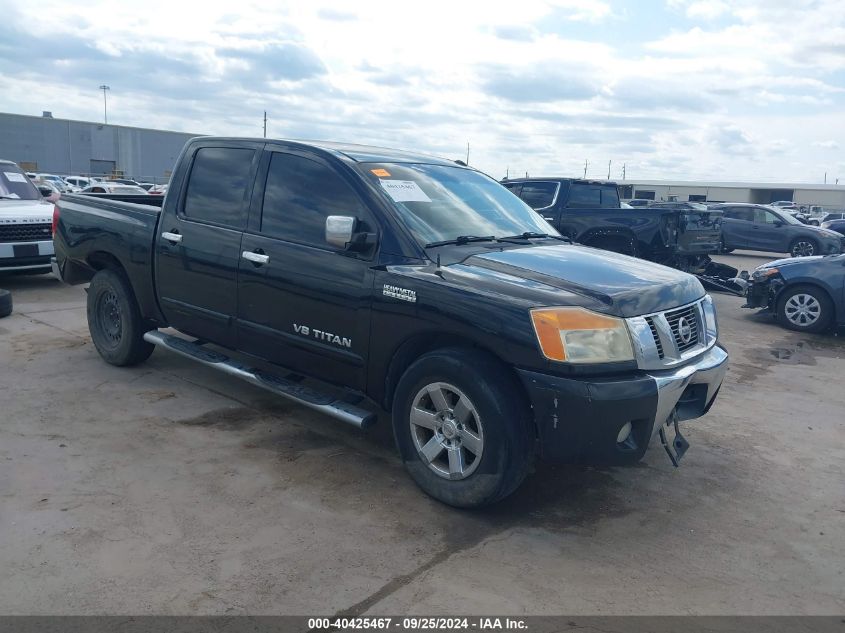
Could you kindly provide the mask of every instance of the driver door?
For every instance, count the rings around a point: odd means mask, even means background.
[[[371,268],[375,248],[369,254],[353,253],[328,244],[325,239],[326,218],[331,215],[355,216],[362,230],[375,231],[370,213],[347,179],[334,167],[319,157],[298,149],[269,146],[262,160],[257,190],[263,193],[256,217],[252,217],[242,239],[238,281],[238,349],[307,375],[360,390],[365,388],[365,369],[369,346],[373,275]]]

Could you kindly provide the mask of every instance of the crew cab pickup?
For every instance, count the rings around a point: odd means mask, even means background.
[[[379,407],[390,413],[398,450],[411,476],[425,492],[450,505],[469,507],[493,503],[517,489],[535,458],[629,463],[638,461],[657,435],[674,461],[687,449],[677,423],[704,415],[713,403],[726,370],[727,354],[719,344],[715,308],[696,278],[682,272],[618,254],[572,244],[539,215],[495,181],[478,171],[428,156],[357,145],[223,138],[191,139],[180,156],[161,208],[77,195],[62,196],[56,218],[56,273],[69,284],[88,283],[88,323],[94,345],[106,362],[121,366],[143,362],[158,345],[362,428],[374,422]]]
[[[710,262],[709,256],[720,253],[722,242],[721,225],[722,211],[709,209],[703,205],[679,205],[675,208],[668,204],[654,207],[621,208],[616,183],[556,177],[505,180],[502,184],[526,202],[564,235],[579,243],[638,257],[694,273],[703,273]]]
[[[43,273],[51,271],[51,260],[54,253],[51,232],[51,225],[53,214],[53,205],[42,198],[41,194],[18,165],[10,161],[0,160],[0,273]]]

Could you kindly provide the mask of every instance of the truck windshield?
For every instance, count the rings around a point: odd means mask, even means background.
[[[524,233],[558,235],[554,228],[521,200],[488,176],[466,168],[426,164],[362,163],[358,166],[364,176],[381,188],[393,203],[400,216],[417,239],[423,244],[452,240],[462,236],[491,236],[498,237],[520,235]]]
[[[0,163],[0,200],[12,199],[15,200],[37,200],[41,198],[40,193],[21,169],[16,165],[8,163]]]

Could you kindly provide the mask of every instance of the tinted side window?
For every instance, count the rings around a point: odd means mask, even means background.
[[[245,202],[247,189],[251,187],[250,170],[255,150],[243,148],[220,148],[208,147],[199,149],[195,156],[188,183],[183,213],[187,218],[241,228],[245,227],[247,214]]]
[[[752,222],[754,219],[754,214],[752,208],[738,207],[731,207],[726,210],[724,216],[728,218]]]
[[[272,156],[267,177],[262,214],[261,233],[295,242],[333,249],[325,240],[325,219],[331,215],[355,216],[361,220],[365,219],[362,203],[348,184],[334,171],[321,163],[305,158],[275,151]]]
[[[503,183],[503,186],[516,195],[519,196],[522,188],[522,183]]]
[[[559,185],[555,182],[525,182],[519,195],[528,205],[534,209],[541,209],[552,205],[556,193]]]
[[[572,183],[570,190],[570,196],[566,207],[575,208],[601,208],[601,187],[599,186],[576,183]]]
[[[601,202],[603,207],[608,208],[615,208],[619,207],[619,191],[614,187],[602,187]]]

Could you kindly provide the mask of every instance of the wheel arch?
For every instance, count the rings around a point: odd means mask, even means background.
[[[402,376],[409,367],[418,359],[428,353],[438,350],[452,348],[468,350],[483,354],[491,358],[504,372],[522,397],[527,406],[530,401],[524,386],[511,365],[506,362],[501,356],[488,347],[477,342],[453,333],[443,332],[427,332],[415,334],[404,340],[396,349],[392,356],[384,377],[384,394],[382,399],[382,404],[387,411],[391,411],[395,391]]]
[[[843,316],[837,312],[838,305],[831,291],[831,289],[820,283],[817,279],[811,278],[803,278],[803,277],[790,280],[779,289],[774,299],[775,313],[779,311],[781,300],[786,292],[798,286],[806,286],[814,288],[822,292],[830,303],[833,308],[833,321],[838,323]]]

